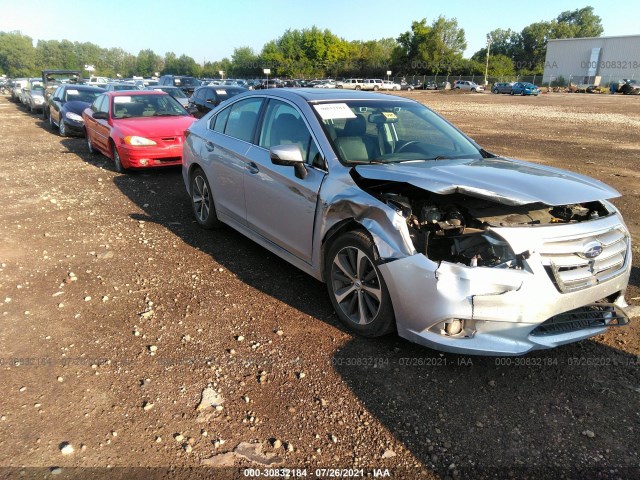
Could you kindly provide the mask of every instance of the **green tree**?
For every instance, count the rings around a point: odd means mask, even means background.
[[[150,49],[146,49],[139,52],[136,59],[136,67],[137,75],[148,77],[150,76],[154,76],[156,72],[162,71],[163,67],[163,63],[162,58]]]
[[[230,73],[233,69],[233,63],[226,57],[219,61],[209,62],[205,62],[202,68],[201,73],[201,77],[206,78],[220,78],[219,72],[221,71],[225,72],[225,79],[230,77],[229,71]]]
[[[594,7],[588,6],[581,9],[577,9],[573,11],[563,11],[556,19],[552,29],[552,34],[553,38],[574,38],[597,37],[601,36],[604,31],[604,29],[601,23],[601,18],[594,13]]]
[[[488,75],[494,77],[515,77],[515,72],[514,63],[510,57],[502,54],[495,55],[490,55],[488,67]]]
[[[178,71],[178,75],[186,75],[195,77],[200,76],[201,67],[197,64],[193,58],[184,54],[177,59]]]
[[[103,52],[96,68],[96,73],[114,78],[119,74],[123,76],[127,76],[128,64],[128,57],[131,55],[120,48],[111,48]]]
[[[249,47],[240,47],[235,49],[230,62],[231,65],[227,71],[227,76],[230,76],[244,78],[250,78],[258,76],[262,73],[260,66],[260,60],[257,54]]]
[[[23,35],[19,32],[0,32],[0,70],[10,77],[19,77],[38,76],[39,74],[36,65],[36,51],[33,45],[33,41],[30,37]]]
[[[163,74],[179,74],[178,58],[175,53],[171,52],[166,52],[164,59],[164,65]]]
[[[450,19],[440,16],[429,26],[426,19],[412,23],[411,30],[400,35],[397,40],[398,45],[392,53],[392,62],[395,72],[406,74],[415,74],[451,72],[458,65],[466,46],[465,34],[463,29],[458,27],[457,19]]]
[[[544,69],[544,64],[546,53],[547,41],[552,37],[552,22],[536,22],[524,28],[521,33],[521,56],[514,59],[516,63],[516,66],[521,73],[526,72],[526,73],[541,74]]]
[[[60,48],[60,42],[56,40],[38,40],[36,47],[36,64],[42,68],[40,69],[56,69],[60,68],[59,65],[62,65],[62,58]]]

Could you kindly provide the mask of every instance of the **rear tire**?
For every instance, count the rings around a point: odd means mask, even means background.
[[[197,221],[200,226],[205,229],[213,229],[219,227],[222,223],[218,220],[212,191],[206,175],[202,169],[198,167],[193,170],[190,179],[190,186],[189,190],[190,194],[193,211]]]
[[[85,127],[84,133],[85,133],[87,147],[89,154],[93,154],[98,153],[94,148],[92,144],[91,138],[90,137]]]
[[[395,320],[390,296],[382,275],[377,266],[379,259],[372,240],[365,232],[357,230],[340,235],[328,248],[325,265],[325,279],[330,300],[339,319],[349,329],[365,337],[378,337],[392,332],[395,328]]]

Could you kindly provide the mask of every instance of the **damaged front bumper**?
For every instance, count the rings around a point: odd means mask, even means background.
[[[474,267],[446,262],[435,263],[421,253],[383,263],[379,267],[390,293],[396,318],[398,334],[411,341],[435,349],[456,353],[490,355],[520,355],[534,350],[551,348],[588,338],[603,333],[607,327],[626,324],[628,319],[623,309],[627,306],[624,296],[630,273],[631,258],[630,243],[626,234],[624,260],[613,272],[601,278],[594,274],[593,281],[578,289],[567,291],[555,283],[549,268],[545,250],[559,238],[565,242],[561,247],[582,242],[587,243],[593,238],[615,229],[627,232],[616,214],[596,221],[573,225],[494,229],[517,252],[529,252],[524,269]]]

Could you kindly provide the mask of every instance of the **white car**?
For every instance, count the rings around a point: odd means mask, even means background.
[[[313,89],[314,88],[318,88],[331,89],[336,88],[336,82],[332,80],[327,80],[329,81],[324,81],[318,84],[314,85]]]
[[[383,81],[383,83],[381,87],[382,90],[393,91],[400,91],[401,89],[401,85],[392,81]]]
[[[459,81],[454,85],[453,89],[465,90],[473,92],[480,92],[484,91],[484,87],[479,85],[474,82],[470,81]]]

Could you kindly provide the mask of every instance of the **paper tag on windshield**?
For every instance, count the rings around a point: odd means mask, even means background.
[[[217,89],[216,92],[219,95],[226,95],[226,90],[222,89]]]
[[[319,114],[323,120],[340,119],[356,118],[356,116],[348,106],[346,103],[333,103],[331,104],[326,104],[314,105],[314,107]]]
[[[397,119],[397,117],[394,113],[390,112],[382,112],[382,114],[385,118],[389,120],[393,120]]]
[[[113,100],[115,104],[116,103],[130,103],[132,102],[132,98],[129,96],[115,96]]]
[[[69,89],[71,90],[67,90],[67,94],[70,95],[79,95],[79,91],[74,89]]]

